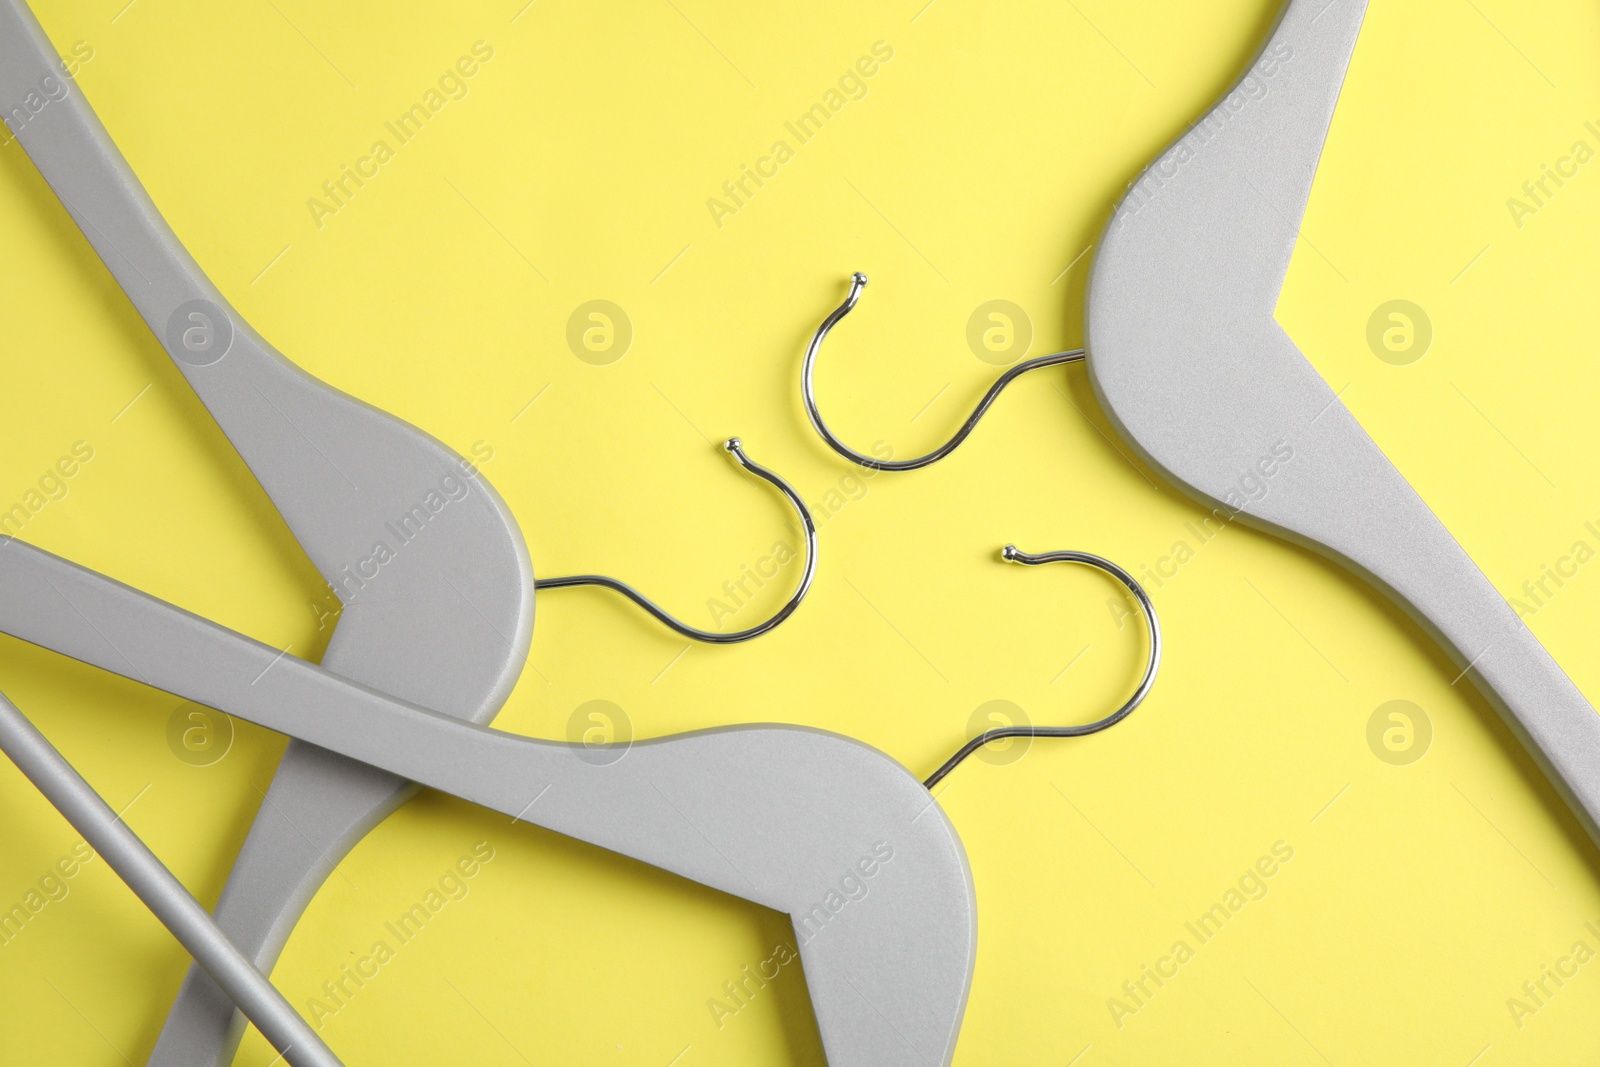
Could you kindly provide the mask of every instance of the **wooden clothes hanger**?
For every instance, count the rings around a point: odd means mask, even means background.
[[[1237,86],[1132,182],[1097,246],[1087,293],[1088,370],[1098,398],[1121,435],[1149,464],[1208,508],[1221,510],[1333,559],[1375,586],[1417,619],[1496,707],[1595,840],[1600,842],[1600,716],[1273,318],[1328,130],[1367,7],[1366,0],[1289,0],[1268,41]],[[1237,486],[1265,462],[1273,468],[1269,492],[1248,497]]]

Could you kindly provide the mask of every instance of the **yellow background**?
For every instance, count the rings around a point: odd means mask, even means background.
[[[175,230],[243,316],[299,366],[468,450],[488,441],[486,473],[519,516],[538,574],[599,570],[635,582],[689,619],[785,534],[780,503],[736,473],[712,443],[731,433],[819,505],[836,489],[812,597],[780,631],[747,646],[692,649],[603,592],[543,594],[530,664],[498,726],[557,739],[585,701],[615,701],[641,737],[760,719],[804,723],[860,736],[925,775],[959,744],[980,704],[1009,699],[1040,723],[1094,718],[1120,701],[1144,654],[1134,627],[1117,628],[1112,584],[1090,571],[1004,567],[997,547],[1098,550],[1137,570],[1168,555],[1200,511],[1126,459],[1076,367],[1019,381],[962,451],[930,471],[861,481],[811,435],[796,395],[802,345],[857,268],[874,283],[823,355],[821,400],[844,437],[911,455],[943,439],[995,373],[965,346],[967,316],[988,299],[1011,299],[1030,313],[1036,354],[1078,344],[1089,248],[1125,182],[1230,83],[1273,23],[1274,1],[811,4],[799,11],[700,0],[423,4],[39,2],[38,14],[59,50],[92,45],[78,81]],[[965,764],[939,794],[966,843],[980,899],[979,959],[957,1063],[1549,1064],[1591,1062],[1600,1051],[1600,963],[1589,963],[1519,1028],[1506,1002],[1600,922],[1596,854],[1492,713],[1418,631],[1367,589],[1305,553],[1237,526],[1210,541],[1153,593],[1170,643],[1155,695],[1124,725],[1086,741],[1040,742],[1016,762]],[[1592,4],[1373,0],[1279,315],[1316,364],[1508,595],[1567,550],[1600,505],[1587,443],[1596,396],[1592,318],[1599,161],[1518,230],[1503,203],[1600,120],[1600,18]],[[790,933],[783,918],[438,795],[423,795],[363,842],[319,894],[273,976],[299,1006],[480,840],[497,851],[472,886],[322,1029],[348,1063],[792,1064],[822,1060],[797,969],[718,1027],[706,1001]],[[11,506],[80,439],[96,456],[25,528],[24,538],[297,654],[318,654],[317,575],[17,145],[0,149],[0,509]],[[214,766],[181,763],[166,741],[177,700],[8,640],[0,641],[1,685],[201,899],[214,902],[283,743],[248,724]],[[0,1062],[143,1063],[187,958],[98,860],[0,952]],[[305,204],[479,39],[495,58],[347,207],[317,229]],[[880,39],[895,55],[829,125],[720,229],[705,204]],[[77,837],[10,766],[0,767],[0,907],[17,903]],[[1529,621],[1592,699],[1599,697],[1600,564]],[[1428,356],[1408,368],[1380,363],[1365,346],[1367,316],[1396,297],[1423,305],[1437,334]],[[625,308],[636,337],[619,363],[592,367],[566,348],[568,314],[596,297]],[[1368,718],[1395,698],[1423,707],[1434,735],[1420,762],[1391,766],[1367,745]],[[1213,941],[1199,947],[1186,928],[1280,840],[1295,854]],[[1197,954],[1119,1027],[1107,1002],[1183,937]],[[237,1062],[264,1066],[274,1054],[252,1031]],[[782,602],[776,583],[738,621]]]

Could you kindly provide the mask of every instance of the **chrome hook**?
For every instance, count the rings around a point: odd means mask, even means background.
[[[734,437],[724,442],[723,447],[747,471],[777,488],[789,501],[801,520],[805,531],[806,559],[804,571],[795,591],[786,603],[769,619],[748,629],[726,634],[703,630],[682,623],[628,584],[607,576],[588,574],[534,580],[536,590],[588,585],[601,586],[625,596],[666,626],[684,637],[709,644],[731,644],[746,641],[762,635],[777,627],[795,611],[808,592],[815,574],[817,549],[815,524],[807,507],[796,491],[781,477],[750,459],[743,450],[741,439]]]
[[[1086,552],[1062,551],[1039,554],[1025,553],[1008,544],[1001,552],[1002,560],[1033,566],[1059,562],[1079,563],[1094,567],[1115,577],[1133,593],[1144,617],[1150,640],[1150,653],[1143,676],[1133,693],[1116,711],[1101,719],[1084,725],[1060,727],[1010,726],[984,732],[964,745],[923,783],[930,790],[965,759],[987,743],[1014,737],[1036,737],[1053,738],[1086,736],[1106,729],[1125,719],[1146,697],[1153,685],[1160,662],[1161,648],[1160,628],[1154,607],[1146,591],[1130,573],[1108,559]]]
[[[1024,361],[1008,369],[991,387],[962,426],[948,442],[923,456],[907,460],[879,460],[856,451],[841,441],[826,425],[816,403],[813,381],[814,366],[822,343],[834,326],[855,308],[868,281],[865,273],[857,272],[851,276],[850,289],[844,301],[819,326],[808,346],[803,365],[801,388],[803,401],[810,421],[815,430],[835,452],[857,464],[870,469],[894,472],[915,470],[929,465],[952,453],[970,434],[998,396],[1013,380],[1032,370],[1082,361],[1086,352],[1081,348],[1047,355]]]

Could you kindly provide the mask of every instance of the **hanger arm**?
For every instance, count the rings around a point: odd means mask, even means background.
[[[228,993],[292,1067],[343,1067],[338,1059],[281,994],[228,939],[206,911],[88,783],[14,705],[0,693],[0,748],[174,935],[212,979]]]
[[[1463,668],[1453,683],[1470,677],[1547,775],[1591,838],[1600,844],[1600,715],[1273,317],[1367,7],[1366,0],[1290,0],[1270,38],[1238,86],[1151,165],[1128,190],[1100,241],[1089,285],[1086,322],[1091,380],[1110,420],[1139,455],[1206,506],[1255,524],[1346,566],[1409,612]],[[1270,490],[1243,496],[1240,477],[1255,475],[1272,469]]]
[[[882,753],[845,737],[800,727],[750,726],[709,730],[637,743],[617,762],[600,767],[576,757],[573,746],[527,738],[460,721],[390,698],[31,546],[5,538],[0,541],[0,632],[223,711],[506,814],[606,848],[790,915],[829,1061],[833,1065],[948,1063],[964,1006],[975,952],[975,902],[963,848],[949,820],[914,776]],[[859,902],[837,908],[845,880],[870,887]],[[860,872],[863,862],[892,853],[869,883]]]

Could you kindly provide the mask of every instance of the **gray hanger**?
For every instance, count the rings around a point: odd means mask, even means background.
[[[1120,432],[1147,462],[1207,506],[1244,519],[1352,568],[1414,615],[1475,681],[1556,785],[1590,834],[1600,840],[1600,717],[1273,318],[1329,125],[1364,15],[1366,0],[1291,0],[1263,51],[1239,85],[1133,182],[1099,242],[1087,296],[1088,366],[1098,397]],[[1245,493],[1241,479],[1267,490]]]
[[[721,728],[636,743],[613,764],[584,759],[582,747],[522,737],[456,719],[396,700],[38,549],[8,538],[0,540],[0,631],[506,814],[631,857],[790,915],[825,1051],[834,1066],[949,1063],[969,987],[975,952],[976,905],[964,850],[946,815],[918,780],[883,753],[848,738],[812,729],[770,725]]]
[[[229,305],[171,231],[81,93],[66,79],[42,30],[22,0],[0,2],[0,99],[48,101],[16,131],[28,153],[268,494],[342,606],[321,665],[326,669],[402,698],[473,722],[487,722],[498,711],[525,662],[533,619],[533,579],[521,533],[491,486],[469,464],[436,439],[305,374],[272,349]],[[355,842],[414,793],[415,785],[304,743],[291,740],[217,905],[216,921],[259,968],[269,971],[312,895]],[[232,1002],[198,966],[190,969],[152,1057],[153,1067],[230,1063],[244,1025]],[[625,583],[595,575],[542,579],[542,588],[600,585],[630,598],[672,630],[698,641],[733,644],[768,632],[791,615],[809,588],[815,567],[815,528],[800,498],[782,479],[750,460],[735,438],[724,445],[744,469],[775,486],[799,512],[808,543],[803,576],[789,602],[763,623],[729,634],[687,627]],[[372,565],[373,548],[380,542],[394,549],[394,558]]]
[[[627,745],[610,761],[573,746],[501,733],[394,700],[22,542],[0,537],[0,631],[248,720],[395,774],[658,866],[790,914],[825,1048],[832,1064],[949,1063],[964,1006],[975,952],[975,903],[963,848],[941,809],[896,762],[863,744],[821,731],[766,725],[718,729],[644,742],[621,773]],[[0,697],[0,746],[195,956],[197,963],[295,1067],[337,1067],[338,1060],[160,862],[13,706]],[[1126,570],[1081,551],[1028,554],[1007,545],[1003,560],[1034,566],[1060,562],[1087,564],[1112,574],[1135,595],[1149,630],[1149,662],[1133,694],[1111,716],[1074,727],[1013,726],[980,734],[944,763],[924,784],[929,789],[985,743],[1017,736],[1066,737],[1096,733],[1124,719],[1150,692],[1160,659],[1160,629],[1148,595]]]

